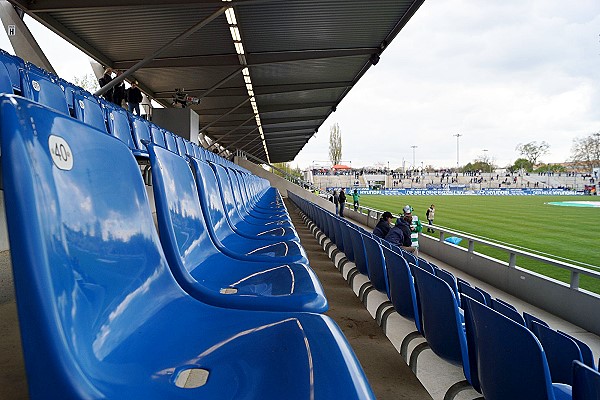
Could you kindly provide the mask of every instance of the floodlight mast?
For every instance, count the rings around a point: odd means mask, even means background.
[[[456,172],[458,173],[459,167],[459,138],[464,135],[458,133],[454,135],[457,139],[457,168]]]

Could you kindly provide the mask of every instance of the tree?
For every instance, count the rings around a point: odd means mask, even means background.
[[[533,165],[528,159],[524,158],[518,158],[512,165],[507,168],[512,172],[516,172],[521,170],[522,169],[525,171],[529,172],[533,171]]]
[[[92,93],[99,89],[99,85],[97,80],[93,74],[86,74],[86,75],[74,77],[73,82],[75,85],[79,86],[88,91]]]
[[[519,144],[516,148],[517,151],[528,160],[531,164],[535,165],[540,157],[547,154],[550,146],[547,142],[543,141],[539,144],[535,141],[524,144]]]
[[[573,161],[582,165],[589,169],[590,171],[595,167],[600,166],[600,131],[583,138],[577,138],[573,140],[572,157]]]
[[[333,124],[330,129],[329,152],[329,158],[333,165],[338,165],[342,157],[342,150],[341,133],[338,123]]]

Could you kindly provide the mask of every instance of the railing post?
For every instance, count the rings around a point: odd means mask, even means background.
[[[444,242],[445,240],[445,232],[444,232],[440,230],[439,229],[440,235],[440,242]]]
[[[578,290],[579,288],[579,284],[580,276],[579,272],[573,271],[571,271],[570,288],[574,290]]]
[[[508,267],[511,268],[515,268],[516,264],[516,254],[512,252],[510,253],[509,254],[509,262]]]
[[[469,240],[468,247],[468,251],[469,253],[473,253],[474,251],[474,244],[475,244],[474,240],[470,239]]]

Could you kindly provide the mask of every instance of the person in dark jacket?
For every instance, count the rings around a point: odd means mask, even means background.
[[[117,106],[122,107],[122,103],[125,98],[125,87],[124,82],[122,82],[113,87],[113,96],[112,100],[114,104],[119,105]],[[123,74],[123,71],[119,70],[118,72],[117,70],[117,77]]]
[[[98,81],[101,88],[107,85],[111,82],[113,78],[112,77],[113,70],[110,68],[106,68],[104,74]],[[113,88],[111,88],[102,95],[104,99],[110,102],[114,101],[113,100]]]
[[[346,200],[346,196],[343,188],[340,189],[339,198],[339,206],[340,204],[339,215],[342,217],[344,217],[344,209]]]
[[[374,235],[384,239],[389,232],[391,228],[391,221],[393,217],[392,213],[386,210],[382,215],[379,221],[373,231]]]
[[[137,81],[134,81],[129,89],[127,89],[125,93],[126,95],[126,100],[128,104],[128,108],[131,113],[137,113],[138,117],[140,114],[140,104],[143,98],[142,94],[140,90],[137,86]]]
[[[410,224],[413,216],[407,216],[398,218],[395,225],[389,232],[384,239],[391,243],[399,246],[403,249],[409,252],[414,253],[417,249],[414,247],[412,247],[411,236]]]

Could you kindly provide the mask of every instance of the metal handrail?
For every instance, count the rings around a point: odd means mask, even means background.
[[[539,255],[529,252],[483,239],[438,225],[430,225],[424,222],[422,225],[436,230],[439,234],[439,241],[449,245],[454,245],[445,241],[446,235],[459,237],[468,241],[468,245],[465,251],[475,254],[474,247],[476,243],[508,253],[509,257],[508,268],[516,268],[516,257],[521,256],[553,266],[570,272],[570,278],[569,285],[571,289],[579,290],[580,275],[585,275],[593,278],[600,279],[600,271],[598,271],[578,266],[562,261]],[[359,212],[362,214],[367,214],[368,218],[372,218],[379,219],[384,211],[379,210],[363,206],[359,206]],[[397,218],[399,216],[393,215]]]

